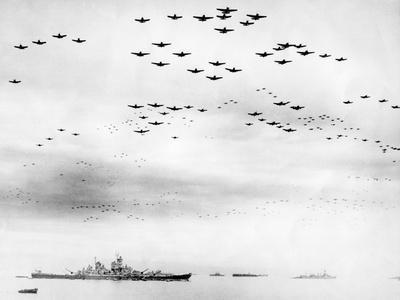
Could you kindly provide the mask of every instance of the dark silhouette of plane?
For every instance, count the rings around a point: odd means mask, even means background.
[[[150,131],[151,130],[145,130],[142,129],[138,130],[133,131],[137,133],[143,134]]]
[[[270,53],[264,52],[262,53],[254,53],[257,55],[261,57],[266,57],[270,55],[273,55],[273,53]]]
[[[232,17],[232,16],[227,14],[223,14],[221,15],[216,15],[216,17],[220,18],[218,19],[224,20]]]
[[[287,129],[282,129],[287,132],[293,132],[297,130],[295,129],[289,128]]]
[[[213,17],[208,17],[203,14],[202,16],[193,16],[193,18],[197,19],[199,21],[204,22],[210,19],[213,19]]]
[[[216,80],[224,78],[222,77],[218,77],[215,75],[211,76],[206,76],[207,78],[211,80]]]
[[[332,56],[330,55],[329,55],[325,53],[326,54],[318,55],[322,58],[326,58]]]
[[[266,121],[266,119],[262,118],[257,119],[262,122]]]
[[[400,107],[399,105],[395,105],[391,107],[394,109],[399,109]]]
[[[348,100],[347,101],[343,101],[344,104],[351,104],[354,103]]]
[[[158,112],[162,115],[166,115],[170,113],[167,112]]]
[[[200,69],[194,68],[196,69],[188,69],[186,70],[192,73],[199,73],[205,71]]]
[[[381,103],[384,103],[389,101],[385,99],[380,99],[382,100],[377,100]]]
[[[259,112],[256,111],[252,113],[248,113],[248,115],[253,116],[258,116],[262,114],[263,113]]]
[[[81,43],[86,42],[86,40],[82,40],[80,38],[76,39],[73,39],[71,40],[77,43]]]
[[[156,108],[161,107],[164,105],[162,104],[155,103],[153,104],[147,104],[150,106]]]
[[[293,45],[294,47],[299,49],[302,48],[306,47],[306,45],[302,45],[301,43],[297,45]]]
[[[171,64],[169,63],[164,63],[160,61],[161,62],[150,62],[153,64],[157,66],[161,67]]]
[[[42,144],[37,144],[38,147],[42,147],[44,145]]]
[[[179,53],[174,53],[172,54],[180,57],[182,57],[192,54],[190,53],[186,53],[182,51]]]
[[[247,26],[255,24],[253,23],[255,22],[250,22],[247,20],[244,22],[240,22],[240,24],[244,25],[242,26]]]
[[[231,68],[224,68],[230,72],[234,72],[232,73],[236,72],[239,72],[243,70],[241,69],[237,69],[235,67]]]
[[[284,65],[284,64],[292,62],[293,61],[282,59],[284,60],[276,60],[275,62],[279,64]]]
[[[139,105],[135,104],[133,105],[129,105],[127,106],[135,109],[138,109],[143,107],[145,106],[141,106]]]
[[[183,109],[175,106],[172,107],[167,107],[167,109],[169,109],[173,111],[177,111]]]
[[[145,19],[142,17],[139,19],[133,19],[136,21],[140,23],[144,23],[150,21],[150,19]]]
[[[291,103],[289,102],[291,101],[285,102],[279,101],[281,102],[274,103],[276,102],[272,103],[279,106],[283,106],[289,104],[287,103]]]
[[[140,119],[144,119],[142,120],[149,118],[146,116],[139,116]]]
[[[62,132],[66,130],[67,129],[60,128],[56,130],[58,130],[58,131]]]
[[[278,43],[276,44],[282,48],[286,49],[292,46],[296,46],[292,44],[290,44],[287,42],[285,43]]]
[[[271,48],[276,51],[281,51],[286,49],[282,47],[274,47],[276,48]]]
[[[208,110],[206,109],[202,108],[197,110],[200,112],[206,112]]]
[[[304,108],[304,106],[300,106],[296,105],[298,106],[291,106],[291,108],[295,110],[299,110]]]
[[[67,36],[66,34],[62,35],[59,33],[56,35],[52,35],[52,37],[56,38],[61,39]]]
[[[131,54],[133,54],[139,57],[142,57],[146,55],[148,55],[151,53],[145,53],[141,51],[137,52],[131,52]]]
[[[20,80],[12,79],[14,80],[10,80],[9,82],[15,84],[17,84],[21,82]]]
[[[49,137],[45,139],[48,140],[50,141],[54,139]]]
[[[27,48],[28,48],[28,46],[24,46],[20,44],[21,45],[15,46],[13,47],[19,49],[23,50]]]
[[[160,125],[164,123],[165,122],[160,122],[154,121],[156,122],[148,122],[149,124],[157,126],[158,125]]]
[[[222,12],[224,14],[229,14],[233,12],[236,12],[237,10],[238,9],[234,9],[227,7],[225,8],[217,8],[217,10]]]
[[[234,31],[234,29],[228,29],[225,27],[221,28],[215,28],[213,29],[223,34],[227,34],[226,33]]]
[[[170,138],[174,139],[178,139],[178,137],[177,136],[173,136]]]
[[[189,109],[193,108],[193,106],[187,105],[189,106],[184,106],[184,108]]]
[[[32,41],[32,43],[39,45],[47,44],[46,43],[46,41],[41,41],[40,39],[36,41]]]
[[[245,123],[245,125],[250,126],[254,125],[252,124],[254,123]]]
[[[183,17],[184,16],[179,16],[175,14],[173,15],[168,15],[167,17],[173,20],[177,20]]]
[[[162,42],[158,43],[153,43],[151,44],[162,48],[163,47],[170,45],[171,45],[171,43],[167,43]]]
[[[364,96],[360,96],[360,98],[365,99],[367,99],[371,97],[367,95],[362,95]]]
[[[265,15],[261,15],[258,13],[254,14],[247,14],[246,16],[250,17],[252,20],[258,20],[262,18],[266,18],[266,17]]]
[[[280,122],[272,121],[274,122],[267,122],[267,124],[272,126],[280,124]]]
[[[77,136],[81,135],[78,133],[72,133],[72,135]]]
[[[341,58],[337,58],[334,60],[341,62],[339,61],[343,61],[347,60],[347,58],[339,57]]]
[[[304,56],[315,53],[316,52],[312,52],[310,51],[307,50],[303,51],[298,51],[296,52]]]
[[[222,62],[217,61],[215,62],[209,62],[209,64],[212,64],[214,66],[220,66],[226,64]]]

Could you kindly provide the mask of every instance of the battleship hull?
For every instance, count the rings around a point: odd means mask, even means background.
[[[42,273],[32,273],[31,276],[34,279],[58,279],[81,280],[140,280],[145,281],[149,280],[156,281],[176,281],[189,280],[192,274],[191,273],[183,274],[163,274],[149,275],[143,274],[137,275],[133,274],[127,275],[112,275],[82,274],[64,274]]]

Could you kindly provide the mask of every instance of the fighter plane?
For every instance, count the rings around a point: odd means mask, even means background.
[[[263,113],[259,112],[256,111],[252,113],[248,113],[248,115],[253,116],[258,116],[262,114]]]
[[[145,19],[142,17],[139,19],[133,19],[136,21],[140,23],[144,23],[148,21],[150,21],[150,19]]]
[[[139,57],[142,57],[146,55],[148,55],[151,53],[145,53],[141,51],[137,52],[131,52],[131,54],[133,54]]]
[[[274,61],[277,63],[281,65],[283,65],[290,62],[293,62],[289,60],[288,61],[284,59],[282,60],[278,61],[280,60]]]
[[[206,112],[208,110],[206,109],[202,108],[197,110],[200,112]]]
[[[304,108],[304,106],[300,106],[296,105],[298,106],[291,106],[290,108],[294,109],[295,110],[299,110]]]
[[[270,55],[273,55],[273,53],[270,53],[264,52],[262,53],[254,53],[257,55],[261,57],[266,57]]]
[[[58,130],[58,131],[62,132],[66,130],[67,129],[60,128],[56,130]]]
[[[77,136],[81,135],[78,133],[72,133],[72,135]]]
[[[247,14],[246,16],[250,17],[252,20],[258,20],[262,18],[266,18],[266,17],[265,15],[261,15],[258,13],[254,14]]]
[[[199,21],[204,22],[210,19],[213,19],[213,17],[208,17],[203,14],[202,16],[193,16],[193,18],[197,19]]]
[[[15,84],[17,84],[21,82],[20,80],[12,79],[14,80],[10,80],[9,82]]]
[[[276,102],[272,103],[279,106],[283,106],[289,104],[287,103],[291,103],[289,102],[291,101],[285,102],[279,101],[281,102],[274,103]]]
[[[161,107],[164,105],[156,103],[152,104],[151,103],[149,104],[148,105],[155,108]]]
[[[158,125],[160,125],[164,123],[165,122],[160,122],[154,121],[156,122],[148,122],[149,124],[157,126]]]
[[[165,116],[166,115],[170,113],[166,112],[159,112],[160,114]]]
[[[135,104],[133,105],[129,105],[127,106],[135,109],[138,109],[143,107],[145,106],[141,106],[139,105]]]
[[[236,72],[239,72],[243,70],[241,69],[237,69],[235,67],[231,68],[224,68],[230,72],[234,72],[232,73]]]
[[[216,80],[224,78],[222,77],[218,77],[215,75],[211,76],[206,76],[207,78],[211,80]]]
[[[244,25],[242,26],[247,26],[255,24],[253,23],[255,22],[250,22],[247,20],[244,22],[240,22],[240,24]]]
[[[217,8],[218,11],[220,11],[224,14],[230,14],[232,12],[236,12],[237,10],[238,9],[234,9],[227,7],[225,8]]]
[[[275,48],[271,48],[276,51],[281,51],[287,49],[283,47],[273,47]]]
[[[287,42],[285,43],[277,43],[277,45],[285,49],[290,47],[291,46],[296,46],[292,44],[290,44]]]
[[[293,45],[294,47],[300,49],[298,48],[302,48],[306,47],[306,45],[302,45],[301,43],[297,45]]]
[[[389,101],[385,99],[380,99],[382,100],[377,100],[381,103],[384,103]]]
[[[289,128],[287,129],[282,129],[287,132],[293,132],[297,130],[295,129]]]
[[[208,62],[214,66],[220,66],[225,64],[225,63],[217,61],[215,62]]]
[[[171,64],[169,63],[164,63],[160,61],[161,62],[150,62],[153,64],[157,66],[161,67]]]
[[[344,104],[351,104],[354,103],[348,100],[347,101],[343,101]]]
[[[172,107],[167,107],[167,109],[169,109],[173,111],[177,111],[183,109],[175,106]]]
[[[138,133],[143,134],[150,131],[151,130],[145,130],[142,129],[138,130],[134,130],[134,132]]]
[[[193,108],[193,106],[187,105],[189,106],[184,106],[184,108],[189,109]]]
[[[266,121],[266,119],[262,118],[257,119],[262,122]]]
[[[252,124],[254,123],[245,123],[245,125],[250,126],[254,125]]]
[[[77,43],[81,43],[86,42],[86,40],[82,40],[80,38],[76,39],[73,39],[71,40]]]
[[[330,55],[329,55],[325,53],[326,54],[318,55],[322,58],[326,58],[332,56]]]
[[[182,57],[192,54],[190,53],[186,53],[182,51],[179,53],[171,53],[174,55],[181,57]]]
[[[36,41],[32,41],[32,43],[39,45],[47,44],[46,43],[46,41],[41,41],[40,39]]]
[[[42,147],[44,145],[42,144],[35,144],[39,147]]]
[[[304,56],[315,53],[316,52],[312,52],[310,51],[307,50],[303,51],[298,51],[296,52]]]
[[[50,141],[54,139],[49,137],[45,139],[48,140]]]
[[[181,16],[179,16],[175,14],[174,15],[170,16],[172,15],[168,15],[167,17],[174,20],[177,20],[183,17]]]
[[[151,44],[162,48],[163,47],[170,45],[171,45],[171,43],[167,43],[162,42],[158,43],[153,43]]]
[[[272,122],[267,122],[267,124],[272,126],[280,124],[280,122],[276,122],[274,121]]]
[[[223,20],[233,17],[231,15],[223,14],[221,15],[217,15],[215,16],[222,20]]]
[[[22,50],[28,48],[28,46],[24,46],[20,44],[21,45],[15,46],[14,47],[14,48],[21,49]]]
[[[205,71],[200,69],[194,68],[196,69],[188,69],[186,70],[192,73],[199,73]]]
[[[364,96],[360,96],[360,98],[365,99],[367,99],[371,97],[367,95],[362,95]]]
[[[234,29],[228,29],[225,27],[221,28],[215,28],[213,29],[223,34],[227,34],[226,33],[234,31]]]
[[[394,109],[399,109],[400,107],[399,105],[395,105],[391,107]]]
[[[347,60],[347,58],[339,57],[341,58],[337,58],[334,60],[341,62],[339,61],[343,61]]]
[[[66,34],[62,35],[59,33],[56,35],[52,35],[52,37],[56,38],[61,39],[67,36]]]
[[[149,118],[146,116],[142,116],[144,115],[138,117],[141,119],[144,119],[142,120]]]
[[[170,138],[174,139],[178,139],[178,137],[177,136],[173,136]]]

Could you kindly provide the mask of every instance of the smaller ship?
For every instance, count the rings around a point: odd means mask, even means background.
[[[400,280],[400,276],[395,276],[397,277],[391,277],[390,279]]]
[[[18,291],[18,293],[30,293],[35,294],[39,291],[38,290],[37,288],[32,288],[34,289],[23,289]]]
[[[324,273],[310,274],[305,274],[294,277],[292,278],[295,279],[335,279],[336,277],[337,276],[333,276],[326,273],[326,271],[322,272]]]
[[[234,277],[266,277],[269,275],[265,274],[260,274],[244,273],[235,273],[231,275]]]
[[[225,275],[218,272],[208,275],[210,276],[217,277],[221,277],[225,276]]]

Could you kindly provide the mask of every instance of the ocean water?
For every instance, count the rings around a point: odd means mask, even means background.
[[[4,300],[13,299],[73,300],[94,299],[98,300],[109,299],[259,299],[297,299],[311,300],[315,299],[322,300],[338,299],[387,300],[400,300],[400,281],[386,278],[370,280],[356,278],[343,280],[339,278],[331,280],[296,280],[288,278],[269,277],[249,278],[234,278],[230,276],[220,277],[211,277],[204,275],[195,275],[187,282],[116,281],[67,280],[53,279],[24,279],[8,277],[1,279],[0,290],[0,299]],[[25,288],[39,288],[38,294],[18,294],[18,290]]]

